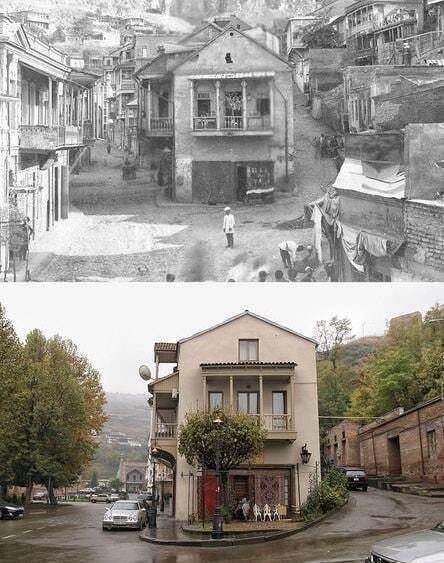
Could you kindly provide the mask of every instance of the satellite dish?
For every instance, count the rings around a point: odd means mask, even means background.
[[[139,367],[139,374],[142,379],[146,381],[149,381],[151,378],[151,371],[149,367],[145,365],[143,365]]]

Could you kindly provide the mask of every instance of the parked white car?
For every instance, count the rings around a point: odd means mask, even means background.
[[[111,503],[112,501],[110,495],[106,493],[94,493],[96,494],[92,494],[90,498],[90,502],[94,503],[101,502]]]
[[[105,512],[102,526],[103,530],[110,530],[114,528],[132,528],[140,530],[146,526],[147,520],[146,510],[143,507],[140,502],[129,500],[121,500],[116,502],[109,508]]]
[[[381,541],[375,544],[372,549],[372,553],[365,563],[444,563],[444,522],[442,522],[431,529],[402,535]]]

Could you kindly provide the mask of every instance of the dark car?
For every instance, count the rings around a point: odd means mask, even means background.
[[[0,519],[16,519],[24,517],[24,507],[20,506],[4,501],[0,500]]]
[[[345,473],[347,480],[347,488],[350,490],[357,490],[359,489],[366,492],[368,488],[368,481],[367,476],[365,472],[362,468],[349,467],[345,467],[340,469]]]

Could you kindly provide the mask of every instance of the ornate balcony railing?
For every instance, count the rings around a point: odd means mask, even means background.
[[[243,117],[241,116],[225,116],[223,122],[223,127],[224,129],[233,130],[238,130],[243,129]]]
[[[151,118],[150,124],[151,126],[151,130],[154,131],[160,131],[171,132],[173,129],[173,119],[168,117],[169,118]]]
[[[285,432],[294,430],[292,424],[292,420],[291,415],[287,414],[279,414],[281,415],[273,414],[252,414],[249,416],[255,417],[258,423],[260,423],[266,430],[274,432]]]
[[[193,130],[197,132],[209,132],[250,131],[267,131],[271,130],[271,117],[268,115],[263,116],[259,115],[248,115],[244,121],[244,116],[223,116],[221,121],[219,130],[217,117],[213,115],[214,116],[201,116],[193,118]]]
[[[177,435],[177,423],[165,423],[158,421],[154,430],[153,436],[157,439],[175,439]]]
[[[21,125],[19,132],[20,149],[33,150],[54,150],[60,147],[83,145],[83,135],[81,127],[72,125],[64,126],[30,125]]]
[[[202,116],[198,117],[194,117],[194,130],[213,130],[217,128],[217,121],[216,117],[213,116],[209,117],[205,117]]]

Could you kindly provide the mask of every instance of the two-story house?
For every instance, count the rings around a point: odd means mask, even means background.
[[[69,205],[69,177],[70,163],[84,146],[84,122],[91,117],[93,109],[88,86],[79,84],[72,80],[67,56],[33,35],[20,24],[0,14],[0,216],[1,226],[0,249],[0,264],[4,272],[7,268],[11,248],[11,230],[25,217],[29,217],[35,237],[42,231],[51,229],[55,222],[68,217]]]
[[[205,44],[197,48],[182,41],[180,50],[162,54],[135,74],[142,85],[141,101],[141,137],[167,136],[173,154],[173,195],[178,201],[214,203],[243,200],[248,190],[271,190],[290,176],[293,163],[293,105],[292,70],[288,62],[245,32],[230,25]]]
[[[259,505],[278,503],[286,507],[287,515],[295,514],[308,495],[310,475],[314,476],[319,464],[319,434],[316,365],[316,342],[290,329],[250,312],[246,311],[217,325],[175,342],[162,342],[155,344],[156,375],[149,385],[152,396],[152,422],[150,434],[151,449],[156,448],[156,457],[173,469],[173,506],[176,519],[185,520],[201,511],[200,492],[205,488],[206,506],[209,512],[214,504],[214,475],[209,470],[202,479],[202,468],[190,467],[178,453],[178,435],[188,413],[217,409],[248,414],[260,422],[267,430],[266,444],[262,455],[230,472],[228,483],[230,498],[234,500],[244,497]],[[159,365],[164,363],[175,365],[169,376],[158,377]],[[308,465],[301,462],[301,450],[305,443],[312,455]]]

